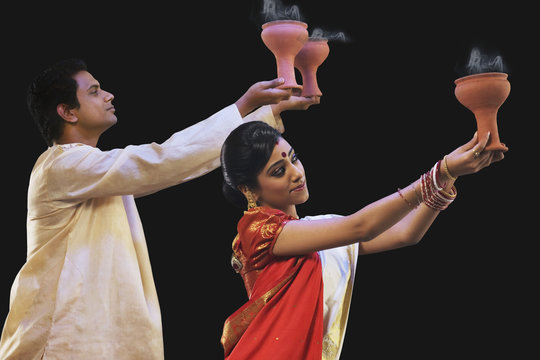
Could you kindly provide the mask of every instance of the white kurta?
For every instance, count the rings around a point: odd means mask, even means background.
[[[354,244],[337,248],[319,251],[323,273],[323,297],[324,301],[323,310],[323,360],[335,360],[339,359],[341,352],[345,335],[353,289],[358,255],[358,242]],[[309,220],[326,219],[336,217],[341,215],[328,214],[330,215],[306,216],[301,220]]]
[[[281,121],[273,116],[269,105],[264,107],[242,119],[235,105],[231,105],[207,119],[174,134],[162,144],[154,143],[105,151],[83,144],[56,145],[49,148],[39,157],[31,173],[28,195],[27,238],[27,260],[18,274],[11,289],[10,310],[5,322],[0,343],[0,360],[62,359],[111,359],[148,360],[164,358],[161,315],[144,234],[134,199],[195,178],[219,167],[219,153],[226,136],[237,126],[246,121],[261,120],[283,131]]]

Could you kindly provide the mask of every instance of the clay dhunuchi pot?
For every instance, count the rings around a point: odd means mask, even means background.
[[[329,55],[328,39],[318,38],[309,38],[308,40],[295,58],[295,66],[300,72],[302,76],[302,83],[303,89],[301,95],[305,97],[316,96],[322,96],[322,93],[318,86],[317,77],[317,71],[319,67]]]
[[[499,72],[486,72],[462,77],[455,80],[455,95],[458,101],[472,112],[476,119],[478,134],[479,139],[485,138],[490,131],[490,138],[484,150],[498,150],[507,151],[508,149],[504,144],[500,142],[497,123],[497,116],[498,110],[508,97],[510,90],[510,82],[507,80],[508,74]]]
[[[277,76],[285,79],[285,82],[278,88],[289,89],[303,89],[296,81],[294,66],[294,61],[295,57],[307,41],[308,37],[307,24],[303,22],[294,20],[277,20],[268,22],[262,25],[261,37],[264,43],[267,47],[275,56],[277,68]]]

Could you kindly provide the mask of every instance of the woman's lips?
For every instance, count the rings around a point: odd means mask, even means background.
[[[304,189],[305,187],[305,183],[302,184],[291,190],[291,192],[300,191]]]

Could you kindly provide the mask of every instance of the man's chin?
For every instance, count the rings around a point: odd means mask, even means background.
[[[110,120],[110,124],[109,128],[110,127],[116,124],[118,120],[117,119],[116,115],[114,115]]]

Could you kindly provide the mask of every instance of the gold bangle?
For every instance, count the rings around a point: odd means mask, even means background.
[[[412,187],[415,194],[416,199],[418,203],[417,206],[419,206],[422,202],[421,196],[420,199],[418,195],[418,194],[414,185],[415,184],[411,184]]]
[[[458,178],[453,176],[452,176],[448,169],[447,162],[447,155],[445,155],[443,159],[443,167],[442,165],[443,173],[444,173],[453,181],[454,181]]]
[[[456,185],[453,185],[450,190],[450,193],[443,190],[440,190],[440,193],[445,196],[448,200],[452,200],[456,198],[457,196],[457,190],[455,186]]]

